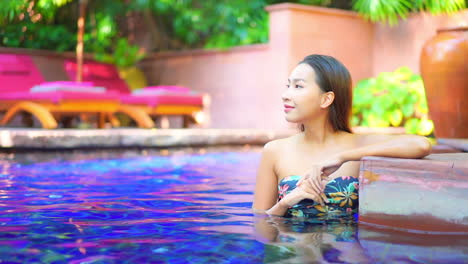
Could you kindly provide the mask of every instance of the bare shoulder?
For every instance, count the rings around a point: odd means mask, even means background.
[[[297,135],[295,135],[285,138],[273,140],[265,144],[263,151],[265,153],[279,153],[285,150],[286,147],[289,146],[296,136]]]

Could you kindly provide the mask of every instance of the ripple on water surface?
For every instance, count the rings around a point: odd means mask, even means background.
[[[213,151],[202,154],[178,151],[168,156],[161,155],[94,159],[68,160],[57,158],[50,162],[34,162],[22,163],[15,160],[1,160],[0,169],[0,260],[7,263],[278,263],[310,263],[327,261],[331,263],[384,263],[388,260],[400,260],[406,263],[455,263],[466,256],[468,245],[462,240],[422,246],[404,236],[385,235],[378,230],[358,229],[354,219],[344,219],[325,222],[287,219],[275,217],[253,216],[250,210],[257,168],[260,156],[259,151],[255,150]]]

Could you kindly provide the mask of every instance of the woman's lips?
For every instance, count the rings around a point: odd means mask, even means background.
[[[294,107],[288,105],[284,105],[284,112],[286,113],[294,109]]]

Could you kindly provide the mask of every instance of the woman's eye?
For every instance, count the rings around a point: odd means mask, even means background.
[[[300,85],[296,85],[295,88],[302,88],[304,87]]]
[[[291,86],[288,84],[285,85],[287,89],[288,88]]]

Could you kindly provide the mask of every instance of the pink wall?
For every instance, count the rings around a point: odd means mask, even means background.
[[[373,29],[373,25],[364,21],[354,12],[325,8],[307,6],[295,4],[280,4],[267,7],[267,11],[269,11],[271,23],[276,21],[278,16],[282,14],[287,14],[289,19],[289,26],[284,30],[277,30],[274,24],[270,26],[270,46],[275,47],[275,39],[286,38],[289,40],[288,67],[290,70],[296,66],[299,61],[309,54],[321,54],[330,55],[337,58],[347,66],[355,80],[357,80],[368,77],[372,71]],[[281,48],[276,51],[282,52]]]
[[[292,127],[284,119],[282,110],[281,93],[285,86],[290,71],[306,55],[314,53],[328,54],[335,56],[348,66],[353,76],[358,79],[370,76],[372,71],[372,25],[363,21],[352,12],[290,4],[281,4],[266,8],[270,13],[270,40],[268,45],[258,45],[235,48],[227,51],[191,51],[156,54],[141,64],[151,84],[176,84],[185,85],[197,91],[209,93],[212,98],[210,127],[217,128],[283,128]],[[358,39],[350,39],[348,34],[359,35]],[[364,56],[360,53],[363,49],[368,51],[368,56]]]
[[[252,45],[254,46],[241,47],[226,51],[197,51],[177,53],[156,54],[142,63],[142,67],[147,74],[150,83],[183,85],[189,87],[198,92],[208,93],[211,97],[210,116],[210,122],[209,127],[218,128],[259,128],[270,127],[274,124],[278,126],[270,112],[275,102],[280,102],[279,97],[272,96],[279,93],[276,86],[277,80],[274,75],[278,70],[272,59],[269,45]]]
[[[468,18],[468,10],[462,11],[451,17],[445,16],[431,16],[427,14],[415,14],[395,27],[369,23],[362,19],[354,12],[292,4],[280,4],[267,7],[270,17],[270,40],[268,44],[239,47],[224,51],[193,51],[162,53],[156,54],[146,60],[142,65],[149,78],[150,84],[179,84],[188,86],[197,91],[209,93],[212,97],[212,104],[210,109],[211,119],[207,126],[215,128],[286,128],[291,126],[284,121],[282,110],[281,94],[290,71],[304,56],[315,53],[332,55],[344,63],[350,71],[355,83],[361,79],[371,77],[382,71],[390,71],[405,65],[411,67],[414,71],[419,72],[419,56],[423,43],[434,35],[437,28],[449,25],[466,25]]]
[[[391,27],[381,24],[376,24],[375,29],[373,53],[374,53],[373,68],[373,76],[384,71],[392,71],[401,66],[408,66],[414,71],[419,73],[419,59],[424,43],[436,34],[437,29],[449,27],[463,26],[468,27],[468,8],[451,16],[442,15],[438,16],[434,16],[427,13],[417,13],[412,15],[406,20],[402,20],[397,26]]]

